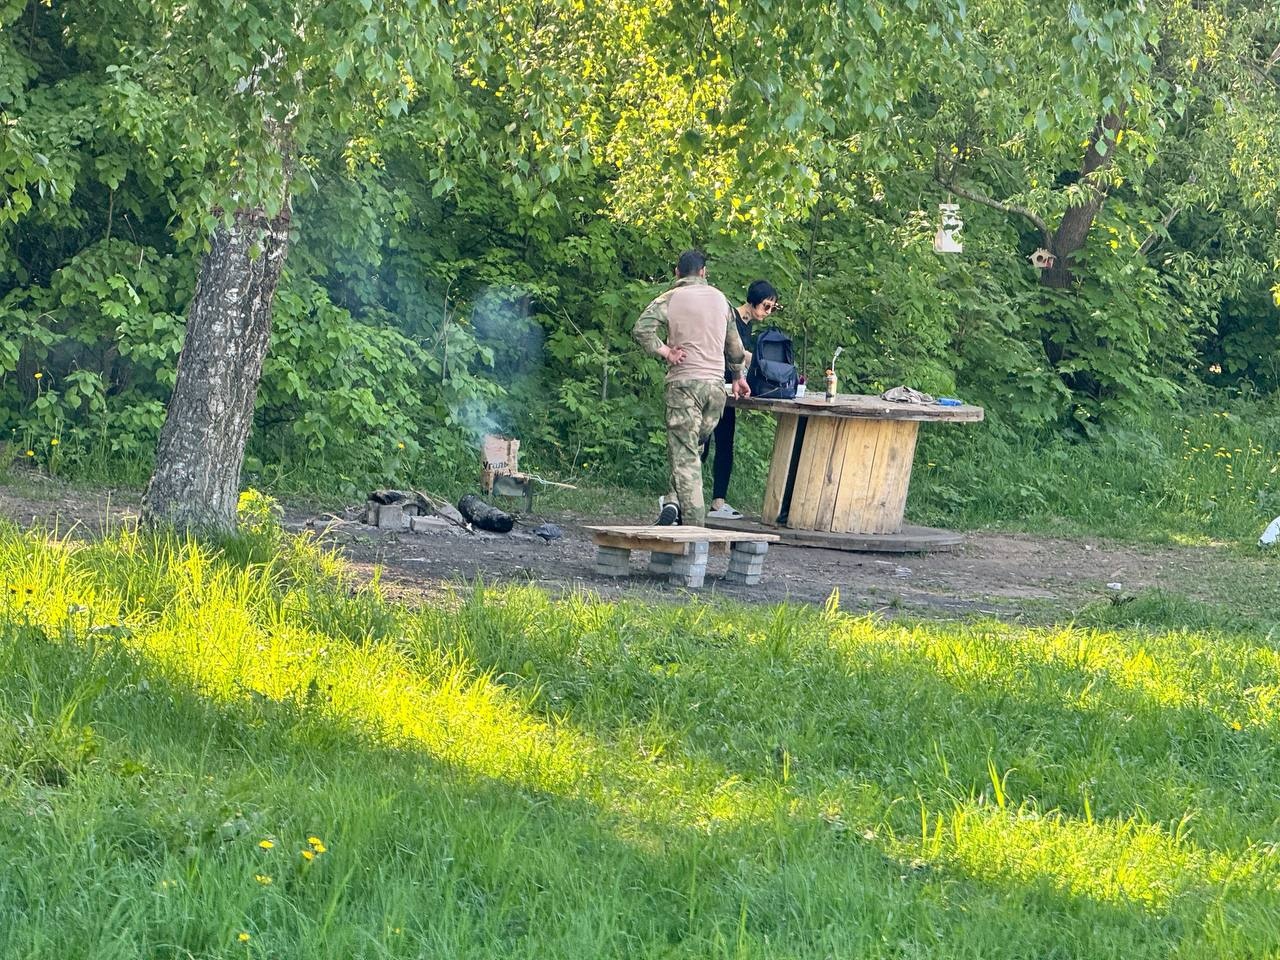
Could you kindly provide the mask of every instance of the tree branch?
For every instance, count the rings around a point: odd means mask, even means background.
[[[1271,73],[1272,68],[1280,63],[1280,43],[1266,60],[1259,65],[1256,61],[1242,60],[1241,64],[1245,70],[1262,83],[1280,86],[1280,78]]]
[[[977,191],[960,186],[935,175],[935,181],[951,192],[961,197],[1004,213],[1022,216],[1032,223],[1041,233],[1044,239],[1044,246],[1048,249],[1052,249],[1052,233],[1044,219],[1028,207],[996,200]]]
[[[1161,220],[1159,227],[1153,229],[1140,245],[1136,252],[1136,256],[1145,256],[1167,231],[1172,222],[1184,207],[1180,205],[1174,205]]]

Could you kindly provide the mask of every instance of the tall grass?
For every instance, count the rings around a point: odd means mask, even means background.
[[[277,538],[265,527],[220,549],[125,534],[81,546],[0,528],[0,957],[1027,957],[1265,957],[1280,949],[1280,862],[1274,854],[1280,658],[1271,638],[1205,624],[1158,629],[887,623],[816,608],[607,603],[583,594],[556,601],[533,589],[472,590],[412,612],[343,581],[338,566],[305,541]]]
[[[1017,440],[998,428],[936,425],[923,427],[908,511],[915,520],[965,528],[998,527],[1028,531],[1104,535],[1141,541],[1254,544],[1267,523],[1280,512],[1280,416],[1268,400],[1235,397],[1212,404],[1174,411],[1128,429],[1114,429],[1087,441],[1063,436],[1035,436]]]

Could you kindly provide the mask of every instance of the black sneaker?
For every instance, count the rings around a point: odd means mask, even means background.
[[[659,526],[680,525],[680,514],[678,506],[672,503],[668,503],[663,505],[662,509],[654,525]]]

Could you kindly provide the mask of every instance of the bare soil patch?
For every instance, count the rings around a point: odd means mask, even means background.
[[[837,590],[841,607],[850,611],[909,612],[929,616],[995,615],[1003,617],[1058,615],[1117,592],[1161,588],[1197,599],[1211,600],[1229,562],[1238,576],[1265,575],[1260,562],[1231,555],[1221,547],[1170,547],[977,531],[967,534],[965,545],[955,552],[893,556],[774,545],[769,552],[762,584],[750,588],[721,582],[728,556],[712,557],[704,596],[754,603],[823,603]],[[601,522],[648,523],[649,517],[583,517],[565,514],[524,517],[509,535],[448,529],[423,533],[388,533],[347,518],[289,510],[285,524],[295,531],[311,530],[343,553],[358,576],[369,578],[380,568],[383,587],[407,602],[423,602],[458,583],[529,583],[557,592],[584,590],[608,597],[638,595],[653,599],[682,599],[687,593],[642,572],[640,555],[633,557],[634,577],[618,580],[601,577],[593,572],[593,547],[582,524]],[[137,519],[137,491],[85,490],[35,480],[20,487],[0,488],[0,514],[22,525],[78,536],[92,536]],[[530,532],[544,521],[558,524],[564,536],[548,543]]]

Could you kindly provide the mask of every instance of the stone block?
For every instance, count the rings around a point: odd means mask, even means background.
[[[674,560],[673,554],[658,552],[651,552],[648,567],[651,572],[665,575],[670,573]]]
[[[672,570],[669,581],[673,585],[691,588],[701,588],[704,584],[707,565],[703,562],[686,565],[673,564]]]
[[[416,515],[409,518],[410,529],[414,532],[425,533],[447,530],[454,525],[441,517]]]
[[[378,529],[387,529],[400,532],[408,527],[408,518],[405,514],[401,504],[381,504],[378,506],[377,521]]]
[[[598,575],[615,577],[626,576],[631,573],[630,556],[630,550],[600,546],[597,549],[594,568]]]
[[[746,586],[753,586],[759,584],[761,580],[761,573],[750,574],[742,573],[731,570],[725,574],[723,579],[727,583]]]
[[[749,542],[736,542],[732,544],[732,553],[746,555],[764,555],[768,551],[769,543],[762,541],[751,541]]]

